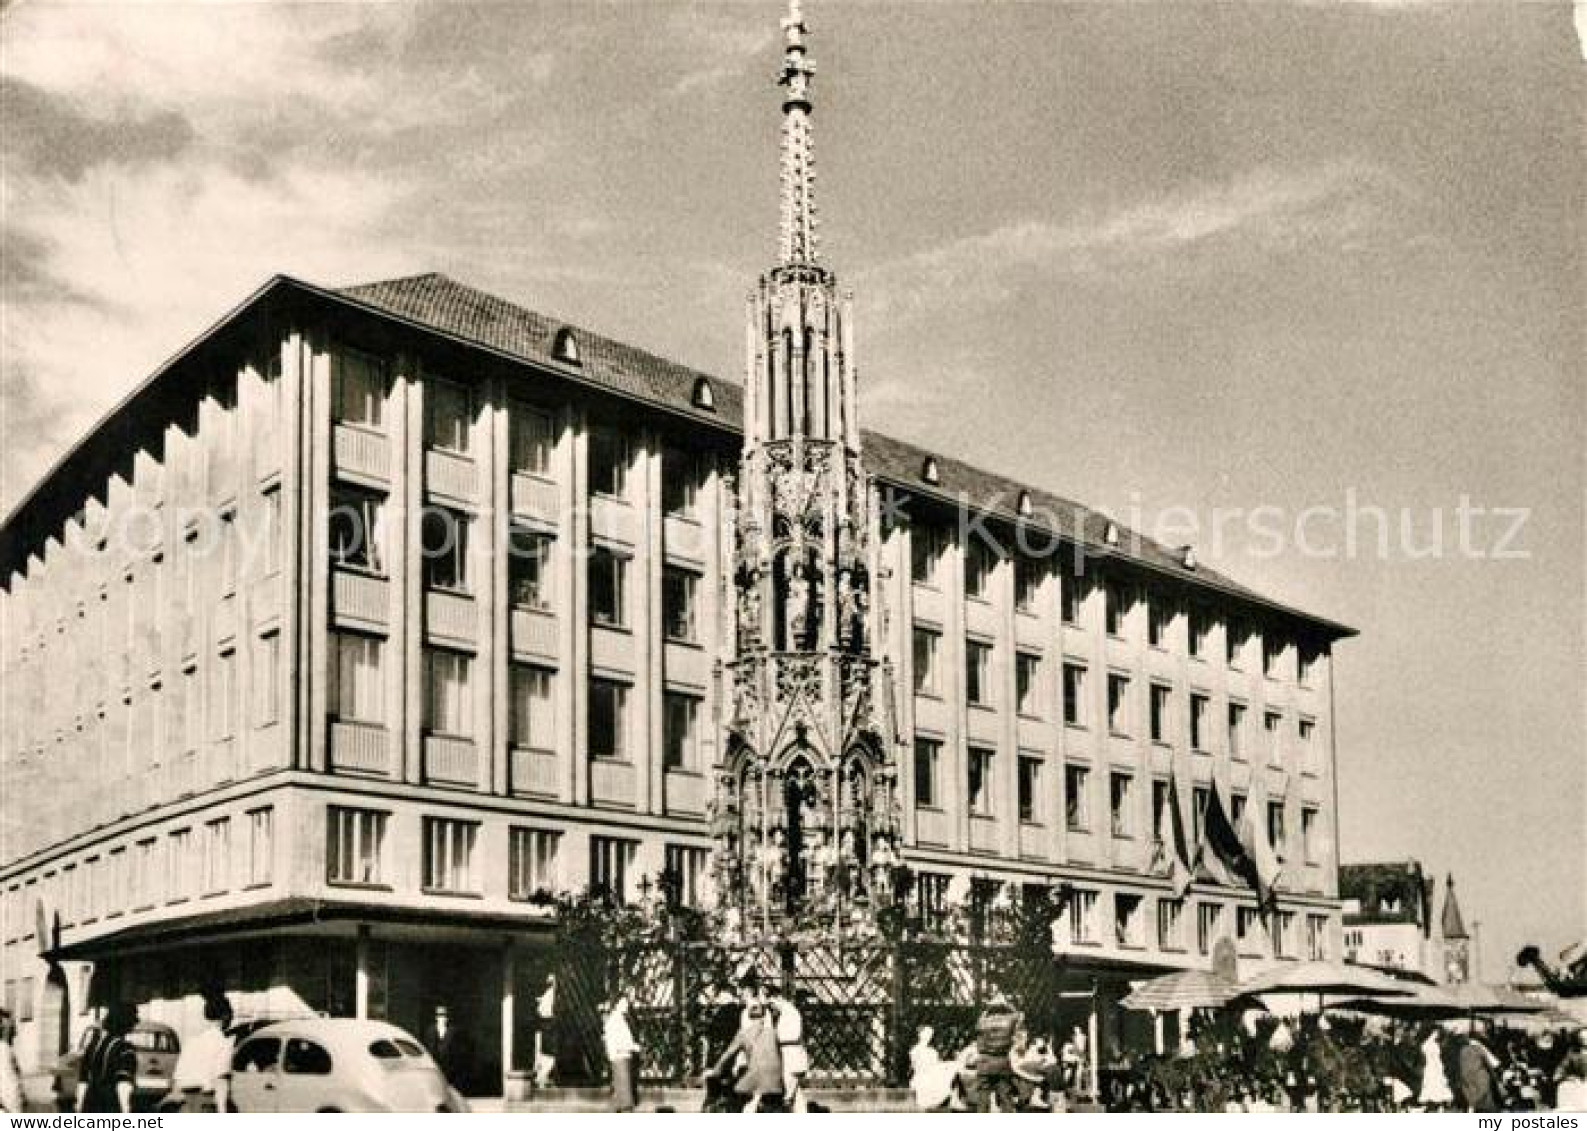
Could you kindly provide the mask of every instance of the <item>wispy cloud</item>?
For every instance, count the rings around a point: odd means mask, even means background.
[[[1262,258],[1318,247],[1344,252],[1359,249],[1377,226],[1389,202],[1407,198],[1407,190],[1382,171],[1351,161],[1299,172],[1258,169],[1226,184],[1196,186],[1173,194],[1067,220],[1040,218],[1015,221],[895,260],[866,273],[862,285],[896,314],[935,306],[937,302],[986,303],[1007,300],[1025,285],[1062,278],[1107,281],[1123,269],[1163,268],[1194,252],[1216,247],[1235,248]]]
[[[692,93],[743,74],[747,67],[759,60],[771,60],[771,48],[777,39],[777,30],[758,8],[749,7],[741,13],[731,9],[712,8],[680,10],[667,21],[669,37],[678,45],[678,57],[692,61],[674,82],[670,93],[677,95]]]

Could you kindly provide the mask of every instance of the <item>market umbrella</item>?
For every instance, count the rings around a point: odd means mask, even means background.
[[[1547,1003],[1530,997],[1509,987],[1470,983],[1442,987],[1462,1008],[1462,1012],[1475,1015],[1526,1014],[1541,1012],[1547,1007]]]
[[[1467,1016],[1468,1009],[1443,987],[1416,985],[1409,996],[1398,994],[1381,997],[1368,996],[1352,997],[1332,1004],[1331,1008],[1392,1017],[1431,1020]]]
[[[1126,1009],[1165,1012],[1202,1008],[1219,1008],[1243,994],[1241,987],[1234,981],[1211,971],[1189,970],[1162,975],[1140,983],[1120,1003]]]
[[[1258,973],[1241,983],[1239,991],[1248,994],[1285,993],[1304,993],[1380,997],[1409,996],[1415,994],[1416,986],[1372,970],[1343,963],[1324,961],[1282,963]]]

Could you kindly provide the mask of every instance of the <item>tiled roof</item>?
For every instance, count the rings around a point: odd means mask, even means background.
[[[434,273],[353,286],[333,292],[345,299],[508,356],[552,368],[625,396],[665,407],[673,412],[742,430],[742,391],[739,385],[530,310]],[[1013,522],[1018,519],[1021,494],[1029,495],[1033,524],[1111,556],[1123,558],[1200,585],[1295,615],[1339,635],[1354,631],[1272,600],[1203,565],[1187,570],[1180,550],[1165,547],[1116,523],[1117,543],[1107,542],[1108,517],[1066,498],[879,433],[867,431],[863,438],[868,470],[912,493],[952,501],[962,499]],[[575,332],[581,364],[573,367],[558,360],[553,352],[556,334],[565,327]],[[715,411],[696,408],[693,402],[695,386],[703,378],[711,382]],[[938,482],[924,483],[920,472],[928,456],[937,462]]]

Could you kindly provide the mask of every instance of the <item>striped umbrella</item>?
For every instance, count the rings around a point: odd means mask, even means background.
[[[1140,983],[1120,1002],[1123,1007],[1134,1010],[1164,1012],[1201,1008],[1219,1008],[1243,994],[1237,983],[1209,971],[1191,970],[1166,974]]]

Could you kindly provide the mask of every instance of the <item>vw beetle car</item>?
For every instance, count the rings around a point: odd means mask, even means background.
[[[424,1048],[404,1030],[384,1022],[344,1018],[313,1018],[272,1023],[259,1029],[237,1044],[232,1060],[231,1103],[240,1112],[463,1112],[468,1107]]]

